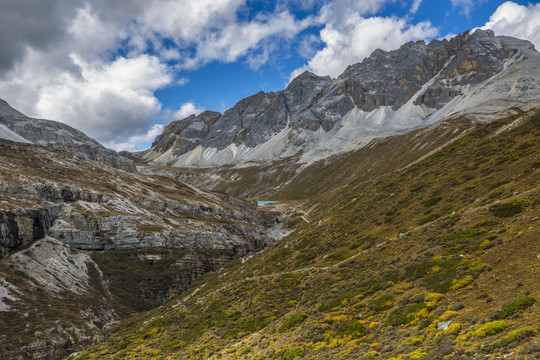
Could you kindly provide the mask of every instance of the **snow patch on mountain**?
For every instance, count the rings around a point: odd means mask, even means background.
[[[30,143],[29,141],[24,138],[8,128],[4,125],[0,123],[0,139],[3,139],[16,142],[25,143]]]

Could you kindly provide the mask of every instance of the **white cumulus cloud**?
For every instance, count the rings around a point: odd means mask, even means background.
[[[183,104],[182,104],[179,110],[175,112],[173,116],[175,120],[181,120],[191,115],[197,115],[204,111],[206,109],[197,107],[193,102],[187,102]]]
[[[277,37],[285,39],[294,37],[301,31],[313,23],[311,18],[299,21],[287,11],[269,16],[263,16],[257,17],[254,21],[247,23],[233,23],[229,24],[217,32],[197,43],[195,56],[188,59],[184,62],[183,67],[190,69],[199,67],[201,65],[213,60],[218,60],[226,62],[232,62],[249,53],[249,51],[258,48],[263,42],[263,40],[272,37]]]
[[[385,17],[372,17],[366,18],[358,14],[350,14],[341,22],[331,22],[321,30],[320,35],[324,47],[315,54],[308,64],[300,69],[295,70],[293,76],[298,74],[305,70],[309,70],[319,75],[329,75],[333,77],[339,76],[348,65],[358,62],[369,55],[378,48],[385,50],[395,49],[407,41],[430,38],[438,35],[438,30],[428,22],[423,22],[416,24],[409,24],[405,18]]]
[[[528,40],[532,42],[538,50],[540,47],[540,4],[530,4],[527,6],[517,4],[511,1],[507,1],[497,8],[483,28],[492,30],[498,35],[506,35]]]
[[[149,147],[148,145],[154,141],[156,137],[162,133],[165,126],[162,124],[154,124],[151,128],[146,134],[130,136],[129,138],[122,140],[118,141],[114,141],[106,144],[108,147],[117,151],[128,151],[132,152],[142,150],[144,150],[139,147],[143,144],[144,148]]]
[[[172,78],[167,69],[156,57],[143,54],[135,58],[125,58],[121,57],[110,63],[100,61],[88,62],[74,54],[69,55],[70,65],[66,67],[56,67],[50,63],[56,58],[40,51],[29,51],[22,64],[10,73],[12,80],[0,82],[0,94],[10,94],[14,100],[9,100],[17,108],[22,109],[30,116],[59,120],[80,130],[104,143],[117,142],[121,139],[146,132],[160,113],[161,106],[152,92],[172,82]]]
[[[409,12],[412,14],[416,14],[423,0],[414,0]]]

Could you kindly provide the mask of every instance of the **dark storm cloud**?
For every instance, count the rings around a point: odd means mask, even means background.
[[[12,68],[18,61],[22,60],[28,47],[41,50],[47,50],[66,35],[66,24],[75,14],[77,8],[81,6],[82,1],[72,0],[39,1],[31,0],[2,0],[0,4],[0,74]]]

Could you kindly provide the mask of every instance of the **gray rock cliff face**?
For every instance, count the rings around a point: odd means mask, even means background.
[[[211,128],[221,116],[221,114],[216,112],[206,111],[197,116],[193,115],[189,116],[187,121],[175,121],[168,125],[164,130],[163,134],[172,134],[172,136],[168,136],[162,137],[162,135],[158,136],[154,141],[152,145],[157,147],[164,152],[171,148],[174,151],[180,149],[187,149],[192,150],[197,147],[199,139],[201,139],[207,136]]]
[[[255,203],[233,198],[225,194],[207,192],[165,177],[126,172],[112,168],[101,167],[74,157],[69,152],[52,150],[49,146],[41,146],[30,144],[5,143],[0,146],[0,258],[23,248],[48,235],[74,248],[84,250],[129,250],[155,248],[188,249],[195,248],[231,251],[239,256],[261,250],[275,241],[265,229],[265,220],[257,210]]]
[[[427,44],[423,41],[410,42],[393,51],[377,50],[360,63],[349,66],[336,80],[306,72],[297,77],[282,91],[271,93],[261,92],[240,101],[222,115],[211,113],[211,122],[207,112],[175,122],[168,126],[147,151],[135,155],[140,159],[153,164],[177,166],[215,166],[255,162],[270,162],[280,158],[304,154],[303,162],[324,158],[344,149],[361,146],[357,140],[361,137],[386,135],[427,125],[451,114],[466,113],[481,120],[487,119],[499,110],[494,101],[526,108],[531,101],[539,101],[540,91],[532,85],[539,82],[540,55],[529,42],[509,37],[496,36],[490,31],[477,30],[472,34],[466,32],[449,40],[434,40]],[[320,153],[310,159],[304,155],[314,151]],[[186,132],[196,127],[204,130]]]
[[[231,200],[227,197],[209,202],[207,198],[199,202],[181,202],[167,201],[145,197],[129,196],[65,187],[56,187],[51,184],[34,184],[27,186],[7,186],[0,190],[8,198],[7,205],[17,202],[16,198],[26,202],[39,203],[38,207],[27,208],[16,205],[10,209],[0,210],[0,258],[27,246],[48,235],[74,248],[82,250],[127,250],[157,248],[201,248],[219,250],[229,250],[241,256],[258,251],[273,243],[272,237],[268,235],[263,225],[264,220],[249,203]]]
[[[53,205],[53,206],[31,209],[19,209],[11,211],[0,210],[0,259],[6,255],[25,247],[40,239],[44,238],[53,224],[60,210],[58,207]]]

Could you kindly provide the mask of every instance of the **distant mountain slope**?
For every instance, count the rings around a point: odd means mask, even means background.
[[[403,168],[437,150],[441,147],[465,135],[477,125],[476,121],[461,117],[451,117],[425,127],[396,135],[373,139],[360,149],[335,155],[311,164],[300,165],[292,158],[276,161],[269,164],[237,167],[226,166],[218,168],[179,168],[164,166],[138,166],[139,172],[165,175],[203,188],[226,193],[233,196],[248,198],[290,200],[302,200],[334,189],[336,185],[353,178],[359,181],[370,181],[375,178]]]
[[[78,360],[131,358],[188,359],[461,359],[494,358],[537,359],[540,355],[540,282],[540,226],[540,109],[483,124],[477,124],[464,135],[408,167],[366,178],[362,172],[353,172],[345,179],[334,178],[331,169],[355,167],[346,156],[310,169],[304,176],[322,181],[334,181],[333,187],[312,194],[303,208],[303,214],[294,219],[292,234],[242,263],[232,263],[218,274],[209,274],[199,280],[189,292],[146,314],[123,321],[111,331],[112,335],[73,358]],[[307,181],[304,186],[318,185]]]
[[[8,116],[23,117],[27,117],[27,116],[15,109],[10,106],[5,100],[1,99],[0,100],[0,116]]]
[[[131,161],[119,155],[113,150],[107,149],[97,142],[80,131],[62,123],[50,120],[36,119],[29,117],[12,108],[5,100],[0,99],[0,138],[11,141],[36,144],[49,146],[56,149],[64,149],[72,154],[88,160],[96,161],[105,165],[123,169],[130,171],[135,171],[135,168]]]
[[[157,165],[184,167],[265,164],[285,158],[291,158],[300,163],[311,163],[335,154],[360,148],[376,137],[386,136],[424,126],[450,116],[466,115],[477,120],[487,120],[504,115],[501,110],[512,108],[523,111],[540,104],[540,55],[530,42],[502,36],[496,36],[490,31],[477,30],[472,35],[467,32],[448,40],[434,40],[427,44],[423,41],[407,43],[397,50],[389,52],[378,50],[360,63],[348,67],[344,73],[336,79],[321,77],[307,72],[294,79],[285,90],[274,93],[259,93],[242,100],[223,114],[208,111],[170,124],[154,142],[151,149],[134,155],[142,161]]]

